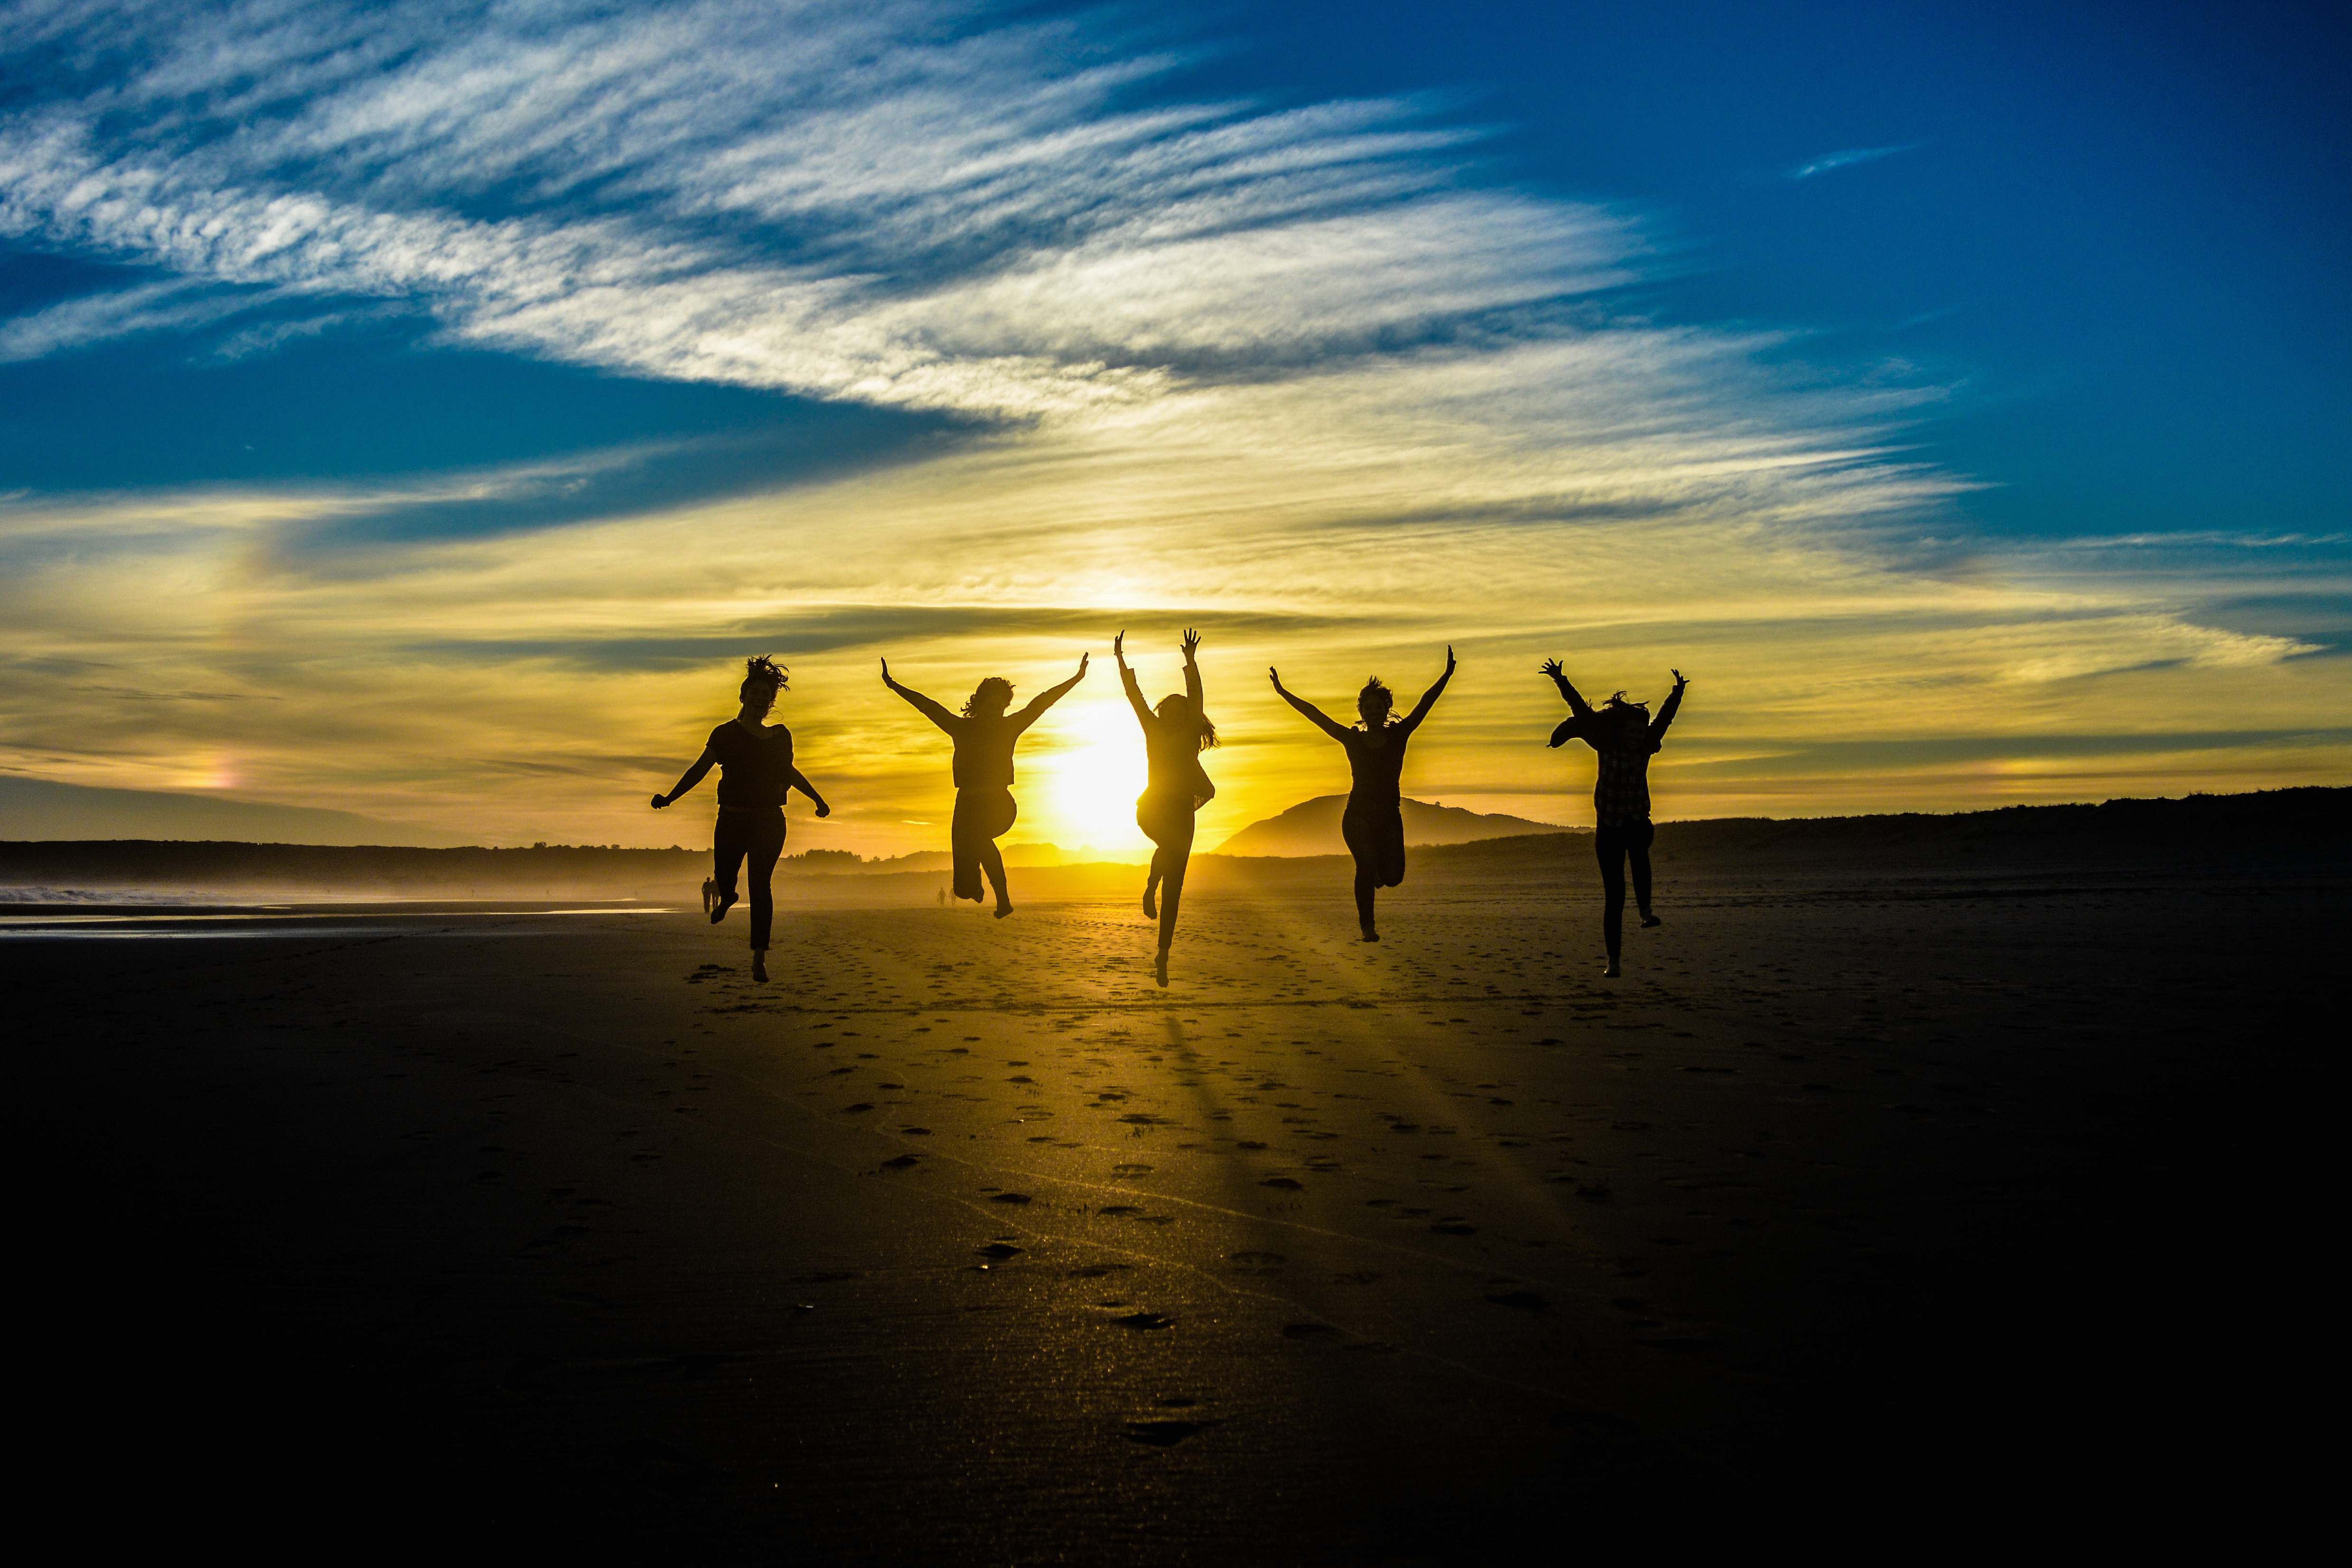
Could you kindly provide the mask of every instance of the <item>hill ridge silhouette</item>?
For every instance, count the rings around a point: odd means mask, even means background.
[[[1347,795],[1330,795],[1312,798],[1244,826],[1224,839],[1212,853],[1242,857],[1301,858],[1345,852],[1339,824]],[[1411,847],[1436,847],[1498,838],[1557,834],[1572,830],[1565,825],[1540,822],[1505,814],[1483,814],[1407,797],[1402,801],[1406,843]]]
[[[1660,822],[1654,855],[1663,868],[1777,878],[1830,872],[1866,884],[1899,871],[1971,875],[2000,868],[2036,876],[2084,866],[2142,873],[2233,871],[2331,878],[2352,875],[2352,787],[2307,786],[2276,791],[1996,808],[1955,814],[1908,813],[1806,818],[1733,817]],[[708,850],[551,845],[525,848],[304,846],[212,841],[0,841],[0,900],[16,905],[86,898],[103,889],[370,889],[385,895],[512,898],[647,896],[688,901],[709,864]],[[1532,876],[1589,876],[1591,830],[1545,826],[1542,832],[1417,848],[1415,864],[1427,872],[1505,881]],[[914,858],[866,861],[836,850],[786,858],[787,880],[804,887],[905,887],[915,900],[929,898],[940,874]],[[1227,877],[1305,888],[1329,881],[1315,860],[1345,859],[1343,850],[1331,857],[1198,856],[1206,888]],[[1131,863],[1043,867],[1035,874],[1077,889],[1125,889],[1137,874]]]

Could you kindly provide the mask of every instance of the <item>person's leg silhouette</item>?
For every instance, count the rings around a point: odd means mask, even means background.
[[[1621,973],[1622,916],[1625,889],[1625,863],[1628,847],[1622,830],[1608,824],[1595,828],[1595,847],[1604,887],[1603,932],[1608,962],[1605,975],[1614,977]]]
[[[704,909],[711,923],[718,924],[738,899],[738,872],[751,845],[750,813],[722,806],[715,822],[713,844],[714,874],[704,889]]]
[[[772,875],[783,849],[787,829],[782,810],[756,816],[746,849],[750,883],[751,945],[753,954],[754,978],[766,980],[764,956],[771,944],[772,920]]]
[[[1654,927],[1662,923],[1652,910],[1652,871],[1649,851],[1654,837],[1654,826],[1646,817],[1628,830],[1628,846],[1633,890],[1642,926],[1645,928]]]

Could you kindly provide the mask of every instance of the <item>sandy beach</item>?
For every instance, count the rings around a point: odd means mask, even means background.
[[[0,942],[17,1028],[12,1143],[25,1153],[45,1489],[122,1506],[111,1529],[304,1541],[582,1542],[696,1560],[1014,1563],[1465,1561],[1534,1542],[1711,1536],[2084,1529],[2198,1480],[2198,1498],[2297,1485],[2272,1443],[2301,1354],[2280,1315],[2310,1255],[2315,1009],[2347,937],[2341,884],[2147,879],[1680,884],[1661,889],[1662,930],[1630,933],[1626,979],[1600,979],[1594,897],[1568,870],[1505,891],[1433,873],[1384,902],[1386,942],[1357,943],[1343,891],[1189,904],[1172,987],[1150,984],[1149,926],[1124,900],[1033,903],[1001,923],[971,908],[785,908],[769,986],[749,982],[739,919],[404,905],[58,924],[20,910]]]

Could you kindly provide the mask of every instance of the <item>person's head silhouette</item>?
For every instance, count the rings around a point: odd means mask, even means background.
[[[1172,693],[1164,697],[1153,710],[1155,716],[1164,723],[1191,730],[1197,735],[1199,748],[1204,750],[1219,744],[1214,723],[1201,712],[1189,695],[1184,693]]]
[[[995,718],[1003,716],[1009,706],[1014,694],[1013,685],[1002,677],[989,677],[979,683],[963,709],[964,716],[973,718]]]
[[[1393,695],[1384,682],[1376,677],[1368,680],[1360,692],[1358,702],[1359,712],[1366,730],[1380,730],[1390,722],[1393,708]]]
[[[739,698],[746,711],[755,717],[762,717],[772,709],[779,692],[788,687],[788,672],[765,655],[747,658],[747,672],[739,689]]]
[[[1620,733],[1629,735],[1646,730],[1651,717],[1647,704],[1629,699],[1622,689],[1608,698],[1599,710],[1600,716]]]

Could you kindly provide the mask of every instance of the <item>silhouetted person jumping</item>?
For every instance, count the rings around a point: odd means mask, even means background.
[[[1012,795],[1014,747],[1021,735],[1086,676],[1089,657],[1082,654],[1076,674],[1037,696],[1017,712],[1006,713],[1014,690],[1008,680],[993,676],[980,682],[961,715],[951,713],[940,703],[894,680],[882,659],[883,682],[947,733],[953,742],[953,776],[957,788],[951,831],[954,897],[979,901],[982,899],[982,873],[994,891],[998,919],[1012,913],[1002,856],[994,841],[1015,823],[1018,809]]]
[[[1544,661],[1539,672],[1551,678],[1571,710],[1571,717],[1556,727],[1548,743],[1556,749],[1573,737],[1584,739],[1599,758],[1595,792],[1595,847],[1604,885],[1603,931],[1609,978],[1620,976],[1626,862],[1630,859],[1634,894],[1642,925],[1646,929],[1662,923],[1651,909],[1652,878],[1649,849],[1654,837],[1645,771],[1679,709],[1687,682],[1676,668],[1673,689],[1654,721],[1646,706],[1617,691],[1597,710],[1585,702],[1556,658]]]
[[[793,738],[786,726],[763,723],[787,681],[786,672],[763,655],[747,660],[747,673],[739,689],[739,714],[712,731],[703,751],[667,794],[652,796],[652,807],[662,810],[692,790],[716,763],[721,770],[713,845],[714,876],[702,884],[703,905],[709,921],[716,925],[737,900],[738,868],[748,858],[751,872],[751,943],[755,981],[769,979],[764,962],[772,925],[772,874],[786,839],[783,805],[790,788],[797,788],[814,803],[818,817],[829,816],[830,807],[794,764]]]
[[[1160,921],[1155,978],[1163,988],[1168,983],[1168,963],[1199,807],[1213,797],[1215,791],[1200,762],[1200,752],[1218,743],[1215,730],[1202,710],[1202,687],[1197,665],[1198,632],[1187,628],[1181,641],[1187,691],[1164,697],[1155,710],[1146,706],[1136,677],[1123,658],[1123,631],[1114,638],[1114,651],[1124,690],[1141,727],[1147,749],[1149,779],[1136,804],[1136,823],[1156,846],[1141,902],[1145,915]]]
[[[1401,885],[1406,867],[1401,805],[1401,775],[1406,744],[1443,692],[1456,667],[1449,646],[1445,670],[1403,721],[1392,721],[1393,695],[1377,677],[1368,681],[1359,694],[1360,728],[1342,727],[1313,705],[1285,689],[1275,668],[1268,669],[1278,695],[1346,749],[1351,769],[1352,787],[1340,820],[1343,837],[1355,861],[1354,891],[1363,941],[1379,942],[1375,921],[1375,889]]]

